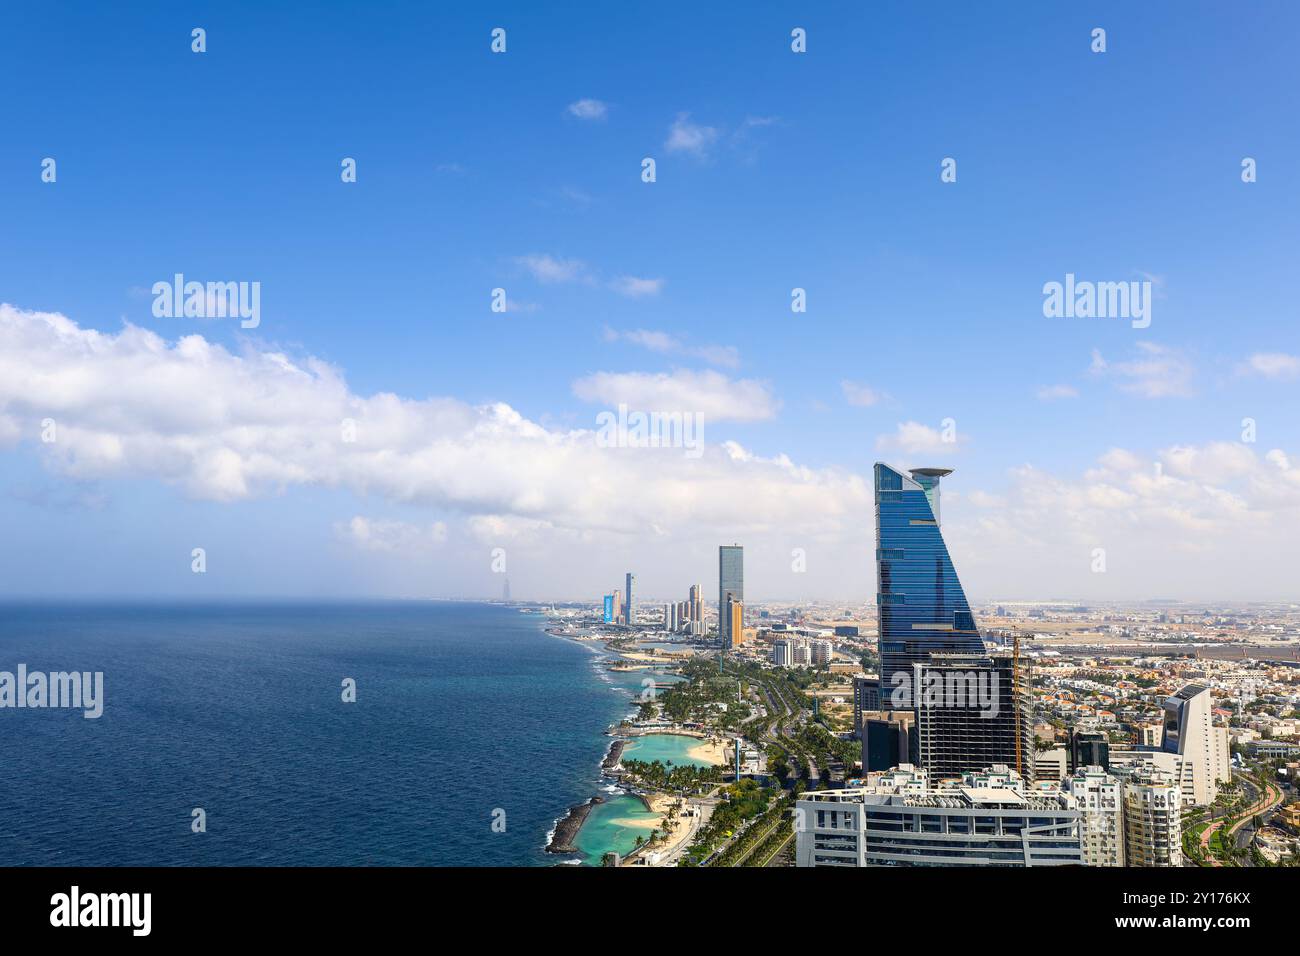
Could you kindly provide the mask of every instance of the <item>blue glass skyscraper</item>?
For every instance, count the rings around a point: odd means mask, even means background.
[[[731,646],[733,641],[731,631],[731,616],[728,610],[729,599],[744,603],[743,556],[743,548],[737,545],[719,547],[719,602],[718,609],[719,625],[718,630],[721,644],[724,649]]]
[[[985,654],[984,646],[939,528],[939,481],[952,472],[948,469],[915,468],[907,475],[879,461],[874,465],[877,545],[877,600],[879,613],[880,693],[887,701],[897,688],[904,695],[893,699],[894,706],[912,707],[911,684],[914,663],[928,663],[936,653]]]

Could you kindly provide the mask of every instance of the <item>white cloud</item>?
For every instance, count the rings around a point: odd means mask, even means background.
[[[668,153],[687,153],[704,159],[719,138],[719,132],[716,128],[692,123],[688,113],[681,113],[676,118],[670,128],[668,137],[663,146]]]
[[[664,284],[664,280],[660,278],[641,278],[630,276],[619,276],[609,283],[610,288],[622,295],[629,297],[640,297],[657,295],[661,290]]]
[[[700,415],[707,422],[729,421],[746,422],[770,419],[775,415],[779,405],[766,383],[753,380],[733,380],[715,370],[695,371],[680,369],[670,373],[628,373],[596,372],[573,383],[574,394],[585,401],[598,402],[611,407],[624,403],[632,410],[667,412],[688,412]]]
[[[1148,453],[1112,448],[1078,478],[1064,477],[1027,465],[1012,469],[1010,489],[999,497],[1004,505],[973,514],[956,507],[944,507],[946,537],[970,592],[994,588],[1005,595],[1127,599],[1171,596],[1186,599],[1290,600],[1294,593],[1293,569],[1300,556],[1295,530],[1300,524],[1300,473],[1290,469],[1286,454],[1276,449],[1261,458],[1245,444],[1213,442],[1202,445],[1179,445]],[[1094,550],[1105,551],[1107,571],[1093,573]]]
[[[1049,386],[1042,386],[1038,388],[1036,394],[1039,400],[1046,401],[1075,398],[1080,397],[1077,389],[1067,384],[1057,384]]]
[[[600,120],[606,118],[608,111],[607,104],[597,99],[583,98],[568,105],[567,110],[571,115],[584,120]]]
[[[731,448],[706,444],[699,459],[687,459],[678,448],[602,448],[593,429],[549,430],[502,402],[473,406],[452,398],[406,399],[390,393],[360,395],[350,390],[340,369],[318,359],[247,347],[236,355],[196,334],[171,343],[149,330],[129,325],[114,334],[82,328],[62,315],[22,311],[0,304],[0,436],[27,443],[54,471],[76,480],[145,478],[178,487],[194,498],[232,502],[306,486],[333,488],[463,515],[542,522],[566,532],[629,534],[657,525],[694,534],[738,534],[770,526],[805,535],[830,534],[867,520],[871,507],[870,484],[850,472],[799,467],[781,455],[737,457]],[[575,384],[575,390],[606,403],[626,400],[648,411],[675,408],[698,411],[711,422],[759,420],[773,416],[778,404],[762,382],[732,381],[716,372],[677,372],[670,376],[596,375]],[[57,442],[41,444],[39,422],[48,416],[58,422]],[[355,421],[355,442],[343,440],[343,422]]]
[[[873,406],[881,401],[883,397],[881,393],[863,384],[845,380],[840,383],[845,400],[851,405],[863,407]]]
[[[446,523],[441,522],[420,526],[400,521],[376,519],[358,515],[345,524],[338,524],[335,529],[337,534],[360,549],[368,551],[410,553],[427,550],[444,543],[448,535]]]
[[[603,334],[606,342],[625,342],[661,354],[677,354],[699,358],[711,364],[729,368],[737,368],[741,362],[736,347],[715,345],[692,346],[685,343],[679,337],[663,331],[639,329],[620,332],[606,327]]]
[[[1271,379],[1290,379],[1300,375],[1300,358],[1286,353],[1254,353],[1245,362],[1238,366],[1238,371],[1242,374],[1258,376]]]
[[[451,523],[463,521],[473,539],[510,542],[512,589],[518,594],[591,596],[612,585],[609,568],[625,568],[632,544],[645,587],[674,594],[714,567],[718,541],[742,541],[757,595],[841,594],[871,601],[871,478],[836,468],[808,468],[779,453],[759,454],[713,431],[700,459],[686,459],[678,448],[600,448],[593,429],[548,429],[501,402],[474,406],[451,398],[408,399],[389,393],[362,395],[350,389],[341,370],[325,362],[249,345],[234,353],[195,334],[171,341],[130,324],[111,334],[84,328],[58,314],[27,312],[3,304],[0,308],[0,440],[41,458],[52,473],[77,482],[122,479],[164,483],[201,499],[232,502],[309,488],[333,489],[432,513],[427,520],[348,522],[341,533],[362,548],[398,550],[409,535],[436,556],[459,593],[500,593],[484,552],[461,551]],[[961,469],[945,481],[944,533],[968,594],[1012,597],[1293,599],[1300,548],[1300,471],[1292,451],[1213,443],[1175,445],[1153,452],[1111,449],[1082,474],[1056,474],[1027,464],[1012,471],[1005,486],[976,491]],[[761,384],[747,406],[740,382],[678,379],[663,384],[625,377],[597,384],[646,388],[646,398],[705,395],[725,413],[772,414],[776,403]],[[904,422],[897,437],[928,452],[934,447],[935,430]],[[809,573],[789,574],[790,547],[808,548]],[[58,422],[57,442],[40,442],[40,422],[48,416]],[[1106,550],[1108,573],[1091,574],[1092,552]],[[356,422],[356,441],[341,439],[343,420]],[[231,522],[259,520],[249,512],[231,510]],[[481,576],[454,578],[473,565]]]
[[[1099,351],[1093,350],[1089,373],[1095,376],[1112,378],[1120,390],[1146,398],[1188,397],[1193,394],[1192,381],[1195,369],[1192,363],[1181,351],[1146,341],[1137,342],[1139,356],[1129,361],[1109,362],[1102,357]]]
[[[588,274],[586,264],[579,260],[558,258],[547,254],[531,254],[517,257],[515,261],[522,266],[537,280],[544,283],[562,283],[586,278]]]
[[[944,441],[944,434],[939,430],[915,421],[908,421],[903,423],[899,423],[895,434],[877,437],[877,448],[883,450],[896,450],[911,454],[950,454],[957,449],[957,441]]]

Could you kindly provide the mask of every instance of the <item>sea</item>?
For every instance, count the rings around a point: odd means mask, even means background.
[[[543,852],[558,817],[595,794],[631,802],[598,773],[610,725],[632,712],[644,672],[609,673],[604,645],[547,634],[545,617],[510,606],[468,603],[374,601],[350,602],[0,604],[0,672],[103,672],[103,716],[87,720],[80,709],[0,709],[0,865],[404,865],[539,866],[598,862],[605,849],[626,850],[627,832],[595,823],[580,843],[589,855],[564,857]]]

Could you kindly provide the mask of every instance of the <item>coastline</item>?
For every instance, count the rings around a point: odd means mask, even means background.
[[[602,773],[608,773],[614,769],[619,764],[623,750],[628,745],[628,740],[624,738],[617,738],[612,741],[608,750],[600,765]]]
[[[571,807],[565,816],[556,822],[555,827],[545,849],[546,853],[561,854],[579,854],[583,853],[572,843],[586,819],[596,805],[604,802],[604,798],[597,795],[580,804]]]
[[[698,741],[687,751],[691,759],[711,765],[724,765],[727,742],[693,729],[670,725],[666,727],[629,727],[625,719],[608,727],[604,734],[612,738],[605,753],[598,763],[596,786],[606,785],[608,792],[623,793],[638,800],[653,818],[613,822],[646,830],[659,829],[661,833],[653,848],[643,847],[632,849],[623,856],[624,862],[644,864],[643,855],[675,852],[687,840],[693,828],[678,816],[670,834],[661,831],[667,820],[669,807],[679,803],[678,795],[634,788],[622,790],[620,762],[627,747],[638,737],[653,735],[680,736]],[[608,803],[609,798],[598,795],[571,807],[564,817],[557,821],[545,849],[550,854],[575,854],[588,865],[595,862],[574,844],[596,805]],[[603,666],[615,673],[642,670],[648,666],[681,663],[683,658],[653,657],[609,646],[607,642],[597,644],[592,635],[561,632],[557,629],[546,628],[549,635],[587,645],[593,652],[608,654],[611,659]],[[638,691],[628,688],[628,697],[635,705]]]

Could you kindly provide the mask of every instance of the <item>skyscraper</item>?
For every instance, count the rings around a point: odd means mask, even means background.
[[[626,572],[626,588],[625,592],[626,610],[626,623],[633,626],[636,622],[636,609],[634,595],[634,591],[635,575],[631,572]]]
[[[689,631],[694,636],[702,634],[703,628],[702,587],[696,584],[691,586],[689,593],[689,613],[688,618],[690,622]]]
[[[743,617],[743,603],[729,593],[727,603],[726,618],[728,622],[729,646],[736,647],[742,644],[744,640]]]
[[[1189,786],[1197,806],[1211,803],[1217,795],[1218,785],[1227,775],[1227,757],[1219,743],[1219,729],[1212,724],[1212,697],[1207,687],[1190,683],[1164,701],[1164,713],[1162,751],[1182,758],[1184,788]]]
[[[913,664],[927,662],[936,653],[984,654],[984,646],[939,528],[939,479],[951,473],[950,469],[912,468],[909,477],[881,461],[874,466],[877,544],[876,554],[881,694],[887,699],[899,687],[908,693],[904,700],[895,699],[893,706],[909,706]]]
[[[614,614],[614,594],[608,594],[603,596],[603,623],[614,623],[615,619]]]
[[[719,631],[722,646],[726,648],[732,644],[731,621],[728,612],[728,597],[734,598],[738,602],[744,601],[743,576],[743,547],[736,545],[719,547],[719,601],[718,605]]]
[[[913,680],[919,762],[934,779],[953,778],[996,764],[1007,765],[1029,780],[1034,777],[1035,751],[1028,665],[1009,656],[960,655],[938,654],[927,663],[915,663]]]

